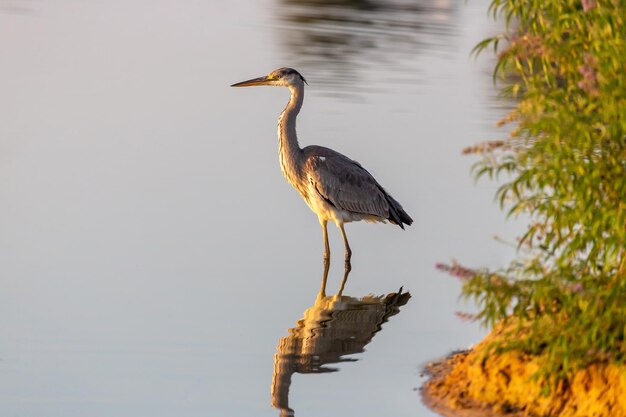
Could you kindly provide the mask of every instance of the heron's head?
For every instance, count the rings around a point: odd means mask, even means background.
[[[231,85],[231,87],[240,87],[264,85],[275,86],[298,86],[302,87],[306,82],[303,76],[297,71],[291,68],[282,67],[271,72],[266,76],[256,78],[244,81]]]

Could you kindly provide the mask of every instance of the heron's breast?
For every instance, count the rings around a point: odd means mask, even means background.
[[[342,222],[351,221],[346,218],[347,212],[334,206],[320,195],[313,184],[309,183],[303,190],[299,190],[310,209],[321,218],[326,220],[330,220],[334,222]]]

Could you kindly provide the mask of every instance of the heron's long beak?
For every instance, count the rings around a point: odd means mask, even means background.
[[[243,87],[250,86],[267,85],[271,83],[272,79],[267,76],[262,76],[264,77],[260,77],[244,81],[231,85],[231,87]]]

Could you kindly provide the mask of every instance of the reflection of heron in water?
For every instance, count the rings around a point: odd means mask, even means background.
[[[285,60],[294,62],[299,66],[313,69],[317,81],[324,81],[316,92],[330,95],[357,98],[368,92],[391,93],[407,92],[413,86],[427,82],[424,71],[422,55],[454,53],[453,40],[458,31],[458,13],[464,2],[449,0],[276,0],[277,40],[281,42]]]
[[[344,223],[363,220],[374,222],[390,222],[404,228],[403,224],[410,225],[413,221],[398,202],[390,196],[368,171],[357,162],[331,149],[319,146],[308,146],[303,149],[299,147],[296,132],[296,118],[303,104],[305,78],[292,68],[280,68],[265,76],[237,83],[231,86],[238,87],[264,85],[288,87],[291,93],[290,99],[279,119],[278,135],[279,139],[279,159],[282,172],[289,183],[297,189],[313,212],[317,214],[322,227],[325,247],[324,258],[329,260],[330,254],[327,231],[327,221],[333,221],[340,230],[344,241],[346,266],[349,270],[351,251],[344,229]]]
[[[369,295],[361,298],[345,296],[340,292],[333,296],[325,296],[325,284],[329,268],[325,267],[321,290],[313,306],[305,311],[302,319],[298,320],[296,327],[289,329],[289,335],[279,340],[274,360],[274,371],[271,389],[271,405],[280,410],[280,416],[294,416],[294,410],[289,407],[289,391],[292,375],[297,372],[302,374],[334,372],[338,369],[324,366],[328,364],[357,361],[353,358],[346,358],[344,356],[363,352],[365,347],[388,319],[399,312],[399,308],[407,303],[410,297],[410,293],[402,293],[402,288],[396,293],[380,296]],[[343,290],[347,276],[347,271],[341,286]]]

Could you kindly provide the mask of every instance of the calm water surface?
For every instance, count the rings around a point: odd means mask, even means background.
[[[277,416],[432,416],[419,401],[420,366],[433,358],[478,341],[484,333],[474,324],[461,322],[453,312],[472,307],[458,302],[459,282],[434,270],[434,263],[455,258],[469,265],[502,267],[513,254],[512,248],[492,240],[495,234],[511,241],[521,226],[505,219],[493,201],[494,183],[475,184],[468,171],[474,160],[460,155],[461,149],[478,141],[503,137],[492,125],[502,113],[494,96],[488,61],[469,59],[470,47],[496,30],[486,16],[486,1],[339,1],[335,0],[191,1],[75,1],[1,0],[0,5],[0,319],[0,415],[22,417]],[[294,66],[310,81],[298,126],[301,144],[328,145],[362,162],[403,205],[416,221],[406,232],[390,225],[351,224],[346,227],[353,249],[353,269],[341,294],[336,294],[344,275],[340,232],[330,227],[333,255],[325,294],[318,294],[324,272],[321,232],[316,218],[281,176],[277,161],[276,120],[289,95],[285,88],[230,89],[231,83],[263,75],[278,66]]]

